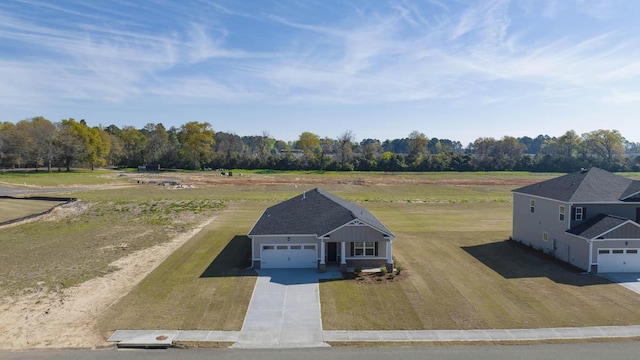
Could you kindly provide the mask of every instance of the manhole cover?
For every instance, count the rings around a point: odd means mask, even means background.
[[[161,336],[157,336],[155,339],[159,341],[167,340],[168,338],[168,336],[164,335],[159,335]]]

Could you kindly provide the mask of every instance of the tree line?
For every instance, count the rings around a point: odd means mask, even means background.
[[[189,122],[178,127],[165,128],[162,124],[150,123],[140,129],[130,126],[118,127],[114,125],[90,127],[84,120],[77,121],[71,118],[53,122],[42,117],[35,117],[14,123],[8,122],[0,123],[0,168],[45,168],[50,172],[55,168],[68,171],[73,167],[112,167],[133,168],[143,165],[157,165],[163,168],[185,169],[226,168],[290,170],[387,171],[508,171],[569,172],[596,166],[612,171],[640,171],[640,144],[627,141],[619,131],[601,129],[578,135],[573,129],[558,137],[540,135],[534,138],[505,136],[501,138],[481,137],[466,146],[455,140],[431,138],[419,131],[413,131],[405,138],[380,141],[368,138],[357,141],[353,131],[345,131],[335,138],[325,137],[309,132],[302,132],[296,141],[277,140],[264,131],[261,135],[247,136],[215,131],[208,122]]]

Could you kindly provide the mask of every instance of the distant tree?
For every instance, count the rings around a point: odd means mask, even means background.
[[[622,161],[625,153],[624,142],[626,141],[619,131],[615,130],[596,130],[582,135],[585,150],[588,156],[590,156],[603,167],[611,170],[613,165]]]
[[[35,146],[35,154],[36,158],[35,160],[36,168],[39,163],[46,164],[48,172],[52,172],[52,164],[55,159],[57,154],[57,150],[55,145],[56,129],[55,125],[50,121],[42,117],[35,117],[31,119],[31,125],[30,134]]]
[[[147,138],[141,131],[131,126],[123,127],[118,136],[120,140],[122,152],[122,158],[119,164],[128,167],[136,167],[145,164],[144,154],[147,144]]]
[[[260,163],[261,168],[267,164],[267,159],[274,149],[275,144],[276,140],[270,136],[268,132],[263,131],[258,144],[258,156]]]
[[[224,167],[231,168],[235,167],[240,156],[243,151],[243,147],[244,145],[241,138],[237,134],[222,132],[215,133],[215,147],[214,147],[217,157],[222,160],[222,162],[218,162],[219,166]]]
[[[213,153],[213,147],[215,143],[215,132],[211,129],[211,125],[207,122],[202,123],[198,122],[188,122],[180,127],[178,137],[182,146],[182,155],[186,158],[193,169],[200,169],[202,164],[212,160]]]
[[[409,155],[417,158],[427,153],[427,144],[429,143],[429,139],[425,134],[418,131],[412,131],[408,137],[408,147]]]
[[[145,128],[147,135],[146,145],[144,151],[144,162],[150,164],[159,164],[160,160],[164,157],[165,152],[168,150],[169,140],[169,136],[165,128],[162,124],[156,124],[150,123],[145,126]]]
[[[345,170],[347,162],[349,161],[353,153],[352,148],[353,143],[355,139],[355,135],[350,129],[344,132],[337,138],[338,142],[338,150],[340,155],[340,159],[341,169]]]
[[[299,138],[296,143],[296,148],[302,151],[305,157],[309,161],[315,158],[317,153],[321,152],[320,145],[320,140],[319,136],[313,133],[309,132],[304,132],[300,134]]]
[[[372,139],[366,138],[368,139],[363,139],[360,143],[360,147],[364,158],[370,161],[376,159],[380,152],[382,147],[380,141],[376,139]]]
[[[385,152],[389,151],[390,152],[398,154],[405,154],[409,153],[409,146],[408,142],[409,142],[408,138],[401,139],[385,140],[382,144],[382,150]]]
[[[57,136],[55,140],[56,147],[61,159],[64,163],[67,172],[69,173],[72,163],[82,158],[85,152],[85,142],[81,133],[81,128],[86,126],[70,118],[68,119],[64,119],[57,123],[56,125],[58,129]]]

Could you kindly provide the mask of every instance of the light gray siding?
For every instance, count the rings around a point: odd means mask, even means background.
[[[640,227],[630,223],[628,223],[602,236],[606,239],[640,239]]]
[[[589,271],[589,244],[587,240],[571,235],[567,233],[563,233],[557,237],[552,255],[558,259],[566,262],[586,271]]]
[[[547,253],[552,253],[553,249],[553,240],[559,238],[568,228],[570,209],[566,203],[514,193],[513,210],[513,227],[512,238],[517,241]],[[560,221],[559,212],[559,206],[565,206],[565,217],[564,221]],[[533,213],[530,210],[530,201],[535,200],[535,209]],[[545,231],[548,235],[548,240],[546,241],[542,238]]]
[[[569,204],[552,200],[514,193],[513,210],[513,231],[512,238],[517,241],[585,270],[589,270],[589,243],[585,240],[571,235],[567,233],[571,215],[571,210]],[[565,207],[564,221],[560,221],[560,205]],[[535,201],[534,211],[532,214],[530,203],[531,199]],[[545,231],[547,235],[547,241],[543,238]]]
[[[632,204],[621,203],[611,204],[573,204],[573,208],[578,207],[582,207],[586,209],[586,217],[583,218],[583,221],[579,221],[573,220],[573,209],[571,213],[572,218],[571,227],[575,227],[579,224],[600,213],[604,214],[617,216],[633,220],[635,220],[636,214],[636,208],[640,207],[638,203]]]
[[[384,241],[384,235],[378,231],[368,226],[364,225],[359,225],[357,226],[345,226],[334,232],[330,233],[330,241],[334,241],[338,242],[343,241]]]

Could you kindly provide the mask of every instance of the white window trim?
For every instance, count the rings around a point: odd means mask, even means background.
[[[371,242],[363,241],[365,242],[360,241],[362,242],[354,242],[354,252],[353,256],[356,257],[368,257],[375,256],[375,242]],[[362,254],[357,254],[358,250],[362,250]],[[367,254],[367,250],[368,250],[372,251],[370,255]]]
[[[559,206],[559,221],[564,222],[565,220],[566,214],[566,210],[565,206],[561,206],[563,205]]]
[[[582,221],[583,219],[583,214],[584,208],[582,207],[576,207],[575,210],[575,220],[578,221]]]
[[[548,232],[543,232],[543,241],[547,242],[549,241]]]
[[[535,201],[534,199],[530,199],[530,213],[535,213]]]

